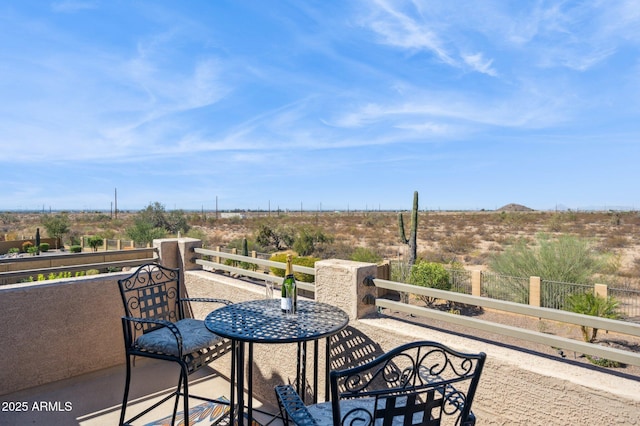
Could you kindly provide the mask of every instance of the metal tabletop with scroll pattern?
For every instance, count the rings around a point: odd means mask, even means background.
[[[270,300],[264,299],[237,303],[225,306],[210,313],[205,320],[206,327],[211,331],[223,337],[246,342],[265,343],[287,343],[314,340],[334,334],[346,327],[349,320],[347,315],[343,310],[328,304],[309,301],[298,301],[296,315],[286,315],[280,311],[280,301],[276,299]]]

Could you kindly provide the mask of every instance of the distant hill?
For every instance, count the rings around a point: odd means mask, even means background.
[[[516,212],[527,212],[534,211],[534,210],[525,206],[513,203],[510,203],[498,209],[497,210],[497,211]]]

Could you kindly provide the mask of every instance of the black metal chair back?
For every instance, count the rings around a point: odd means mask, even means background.
[[[184,317],[185,304],[192,302],[203,302],[221,304],[230,304],[228,300],[208,298],[185,298],[181,286],[182,277],[179,269],[165,267],[157,263],[149,263],[139,267],[130,275],[118,281],[125,312],[122,320],[126,357],[126,379],[120,420],[119,425],[130,423],[174,397],[175,401],[171,424],[176,422],[179,397],[183,397],[183,413],[189,412],[189,397],[207,401],[215,401],[214,399],[189,394],[188,378],[189,375],[212,362],[230,350],[230,341],[208,331],[203,321]],[[127,421],[125,417],[131,380],[132,361],[137,357],[144,357],[174,362],[181,367],[176,390]],[[188,425],[190,420],[188,414],[184,415],[183,424]]]
[[[332,371],[330,376],[331,386],[333,419],[334,425],[437,425],[444,424],[467,425],[475,424],[475,418],[470,411],[486,356],[484,353],[474,354],[467,354],[456,351],[436,342],[421,341],[409,343],[394,349],[366,364],[340,371]]]
[[[123,299],[126,315],[130,317],[175,322],[183,318],[182,304],[180,302],[180,273],[179,269],[168,268],[158,264],[153,263],[141,266],[131,275],[119,281],[121,295]],[[131,327],[127,335],[131,339],[128,343],[134,342],[137,334],[152,331],[163,326],[152,322],[136,323],[135,327]]]

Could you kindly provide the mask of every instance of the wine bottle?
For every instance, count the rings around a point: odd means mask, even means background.
[[[286,262],[285,277],[283,281],[281,292],[281,309],[283,313],[289,312],[294,313],[296,312],[297,304],[297,291],[295,279],[293,274],[292,259],[292,255],[288,253]]]

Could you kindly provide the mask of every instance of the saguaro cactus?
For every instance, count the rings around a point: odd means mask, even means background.
[[[41,240],[39,228],[36,229],[35,241],[35,245],[37,250],[35,254],[40,255],[40,248]]]
[[[414,190],[413,205],[411,219],[411,228],[409,238],[406,237],[402,213],[399,213],[398,219],[399,227],[400,239],[403,244],[407,244],[409,248],[408,267],[411,268],[415,262],[417,257],[417,238],[418,216],[418,192]]]
[[[241,254],[248,257],[249,254],[248,249],[248,242],[246,238],[243,238],[242,243],[242,252]]]

